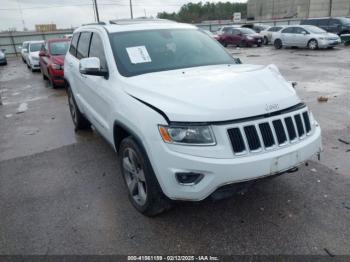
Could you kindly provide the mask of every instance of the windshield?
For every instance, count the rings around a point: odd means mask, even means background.
[[[350,18],[340,18],[340,19],[344,25],[350,25]]]
[[[163,29],[159,30],[135,31],[114,33],[110,35],[112,48],[119,72],[124,76],[133,76],[147,73],[201,66],[224,64],[234,64],[235,60],[225,50],[221,45],[206,34],[196,29]]]
[[[69,45],[70,42],[68,41],[64,41],[60,42],[51,42],[50,45],[50,49],[51,55],[65,55],[67,52]]]
[[[257,33],[253,30],[249,28],[240,28],[239,30],[244,34],[255,34]]]
[[[306,27],[307,30],[312,33],[317,34],[322,34],[327,33],[326,31],[318,27],[314,26],[310,26]]]
[[[44,43],[31,43],[30,46],[30,52],[33,52],[40,51],[43,44]]]

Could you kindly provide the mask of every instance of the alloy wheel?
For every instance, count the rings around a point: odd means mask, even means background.
[[[140,159],[135,150],[129,147],[123,151],[122,165],[123,173],[128,189],[131,196],[138,205],[142,206],[146,203],[147,197],[147,188],[146,181],[143,168],[142,167]]]
[[[317,41],[315,40],[311,40],[309,43],[309,47],[312,51],[313,50],[317,49],[318,45]]]

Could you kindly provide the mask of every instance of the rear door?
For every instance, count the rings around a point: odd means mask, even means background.
[[[81,105],[80,109],[85,113],[86,109],[86,98],[84,97],[85,85],[85,80],[87,76],[80,73],[79,66],[80,59],[87,58],[88,56],[90,42],[92,34],[93,33],[86,31],[84,31],[80,33],[80,35],[79,40],[77,45],[76,54],[76,58],[73,62],[74,74],[75,78],[75,88],[76,100],[79,100],[79,104]]]
[[[342,24],[340,20],[338,19],[333,18],[331,19],[330,19],[328,27],[328,31],[332,33],[338,34],[340,33],[342,28]]]
[[[78,92],[80,91],[79,84],[81,80],[80,78],[79,65],[79,60],[77,57],[77,48],[80,36],[80,32],[76,32],[78,33],[74,33],[72,39],[68,54],[67,54],[65,58],[64,73],[65,78],[68,80],[73,91],[75,99],[77,103],[80,110],[80,111],[84,112],[84,109],[82,105],[80,97],[81,97],[80,93]]]
[[[283,45],[288,46],[292,46],[295,41],[294,27],[289,27],[283,30],[282,31],[281,36],[283,44]]]
[[[110,134],[110,129],[108,115],[109,117],[112,109],[112,103],[115,103],[117,101],[111,101],[112,94],[111,96],[112,89],[116,87],[110,83],[109,79],[101,76],[86,75],[82,75],[82,80],[81,93],[84,103],[85,108],[88,113],[89,119],[98,131],[108,139],[108,134]],[[105,53],[105,49],[103,39],[101,35],[98,31],[94,31],[93,30],[89,47],[88,57],[96,57],[100,59],[101,69],[108,70],[108,66]],[[79,45],[78,50],[79,52]]]
[[[232,44],[236,45],[240,44],[240,43],[242,39],[242,35],[240,30],[232,28],[231,31],[231,38]]]
[[[231,33],[232,31],[230,27],[227,27],[223,28],[221,37],[222,41],[223,42],[229,44],[231,44]]]

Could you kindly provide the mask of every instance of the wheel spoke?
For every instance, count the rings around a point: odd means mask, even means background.
[[[123,160],[123,167],[125,170],[126,171],[132,174],[134,174],[134,170],[131,163],[130,162],[129,158],[128,157],[124,157]]]
[[[145,182],[145,178],[144,173],[142,169],[139,169],[137,173],[138,180],[139,179],[141,182]]]
[[[138,184],[138,195],[140,199],[141,202],[145,202],[146,200],[147,195],[145,189],[145,188],[143,183],[139,181]]]
[[[146,179],[143,168],[140,161],[140,158],[136,151],[133,148],[129,147],[123,151],[122,168],[124,177],[130,194],[135,202],[139,205],[145,205],[147,198],[147,190]]]
[[[133,169],[134,170],[136,171],[138,166],[138,160],[136,155],[134,151],[133,150],[129,150],[129,152],[130,162]]]
[[[132,178],[128,184],[129,190],[132,196],[135,196],[137,192],[136,192],[138,188],[138,183],[137,179],[134,178],[133,180]]]

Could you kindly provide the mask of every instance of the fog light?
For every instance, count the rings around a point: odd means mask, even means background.
[[[181,184],[188,185],[192,185],[197,184],[202,180],[204,176],[203,174],[188,172],[189,173],[183,172],[179,173],[177,173],[175,174],[177,181]]]

